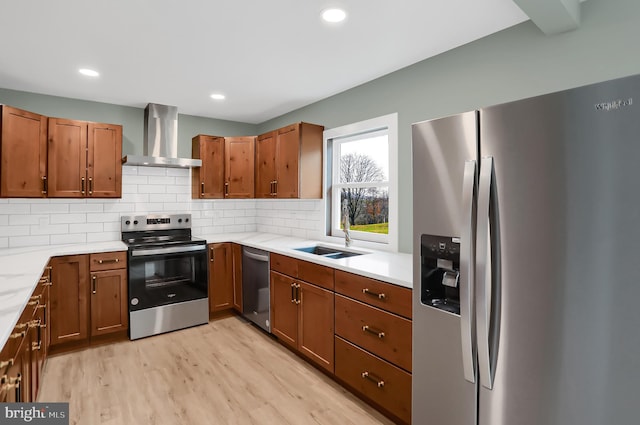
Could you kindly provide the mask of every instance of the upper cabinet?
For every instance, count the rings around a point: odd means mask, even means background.
[[[254,155],[255,137],[222,137],[199,135],[192,139],[192,158],[202,159],[202,167],[192,169],[192,197],[196,199],[217,199],[226,198],[233,199],[254,197]]]
[[[255,198],[311,198],[320,199],[322,195],[322,182],[323,126],[301,122],[258,136],[256,144],[255,187]]]
[[[77,198],[87,197],[104,198],[121,198],[122,158],[122,126],[56,118],[50,118],[7,106],[1,106],[2,110],[0,156],[0,197],[54,197]]]
[[[1,108],[0,135],[0,197],[15,197],[30,198],[46,196],[47,134],[47,117],[7,106],[2,104]]]
[[[48,197],[78,198],[87,197],[110,198],[116,198],[121,196],[122,156],[122,127],[118,125],[92,123],[81,121],[54,118],[50,118],[48,129]]]

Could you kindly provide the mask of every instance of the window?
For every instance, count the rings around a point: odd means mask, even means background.
[[[345,218],[349,220],[351,239],[377,244],[376,248],[397,251],[397,114],[393,114],[325,131],[324,135],[326,152],[327,234],[334,237],[344,238],[343,226]]]

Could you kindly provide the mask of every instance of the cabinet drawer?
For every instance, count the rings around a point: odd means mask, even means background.
[[[272,253],[270,256],[270,269],[300,280],[317,285],[326,289],[334,290],[334,269],[328,267],[282,255]]]
[[[297,277],[297,260],[293,258],[277,254],[271,253],[270,256],[270,269],[292,277]]]
[[[399,368],[383,360],[336,336],[335,341],[335,375],[350,386],[378,404],[408,424],[411,420],[411,375]]]
[[[298,260],[298,277],[299,279],[333,291],[334,289],[334,269],[313,263]]]
[[[90,257],[90,271],[95,271],[110,270],[117,269],[126,268],[127,251],[118,251],[116,252],[110,252],[91,254]]]
[[[406,370],[411,372],[411,359],[412,345],[411,336],[412,325],[411,321],[401,317],[337,294],[335,294],[335,333],[380,357]]]
[[[342,271],[336,269],[335,276],[335,290],[336,292],[408,318],[412,318],[412,290],[384,282]]]

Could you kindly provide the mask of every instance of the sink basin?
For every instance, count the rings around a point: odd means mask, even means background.
[[[363,255],[363,253],[356,252],[350,251],[345,251],[329,247],[316,245],[316,246],[305,247],[299,248],[295,248],[295,250],[325,257],[326,258],[338,259],[350,257],[355,256]]]

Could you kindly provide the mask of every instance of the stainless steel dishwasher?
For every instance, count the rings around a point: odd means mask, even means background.
[[[265,330],[270,333],[270,289],[269,266],[269,252],[254,248],[243,246],[242,273],[243,316]]]

